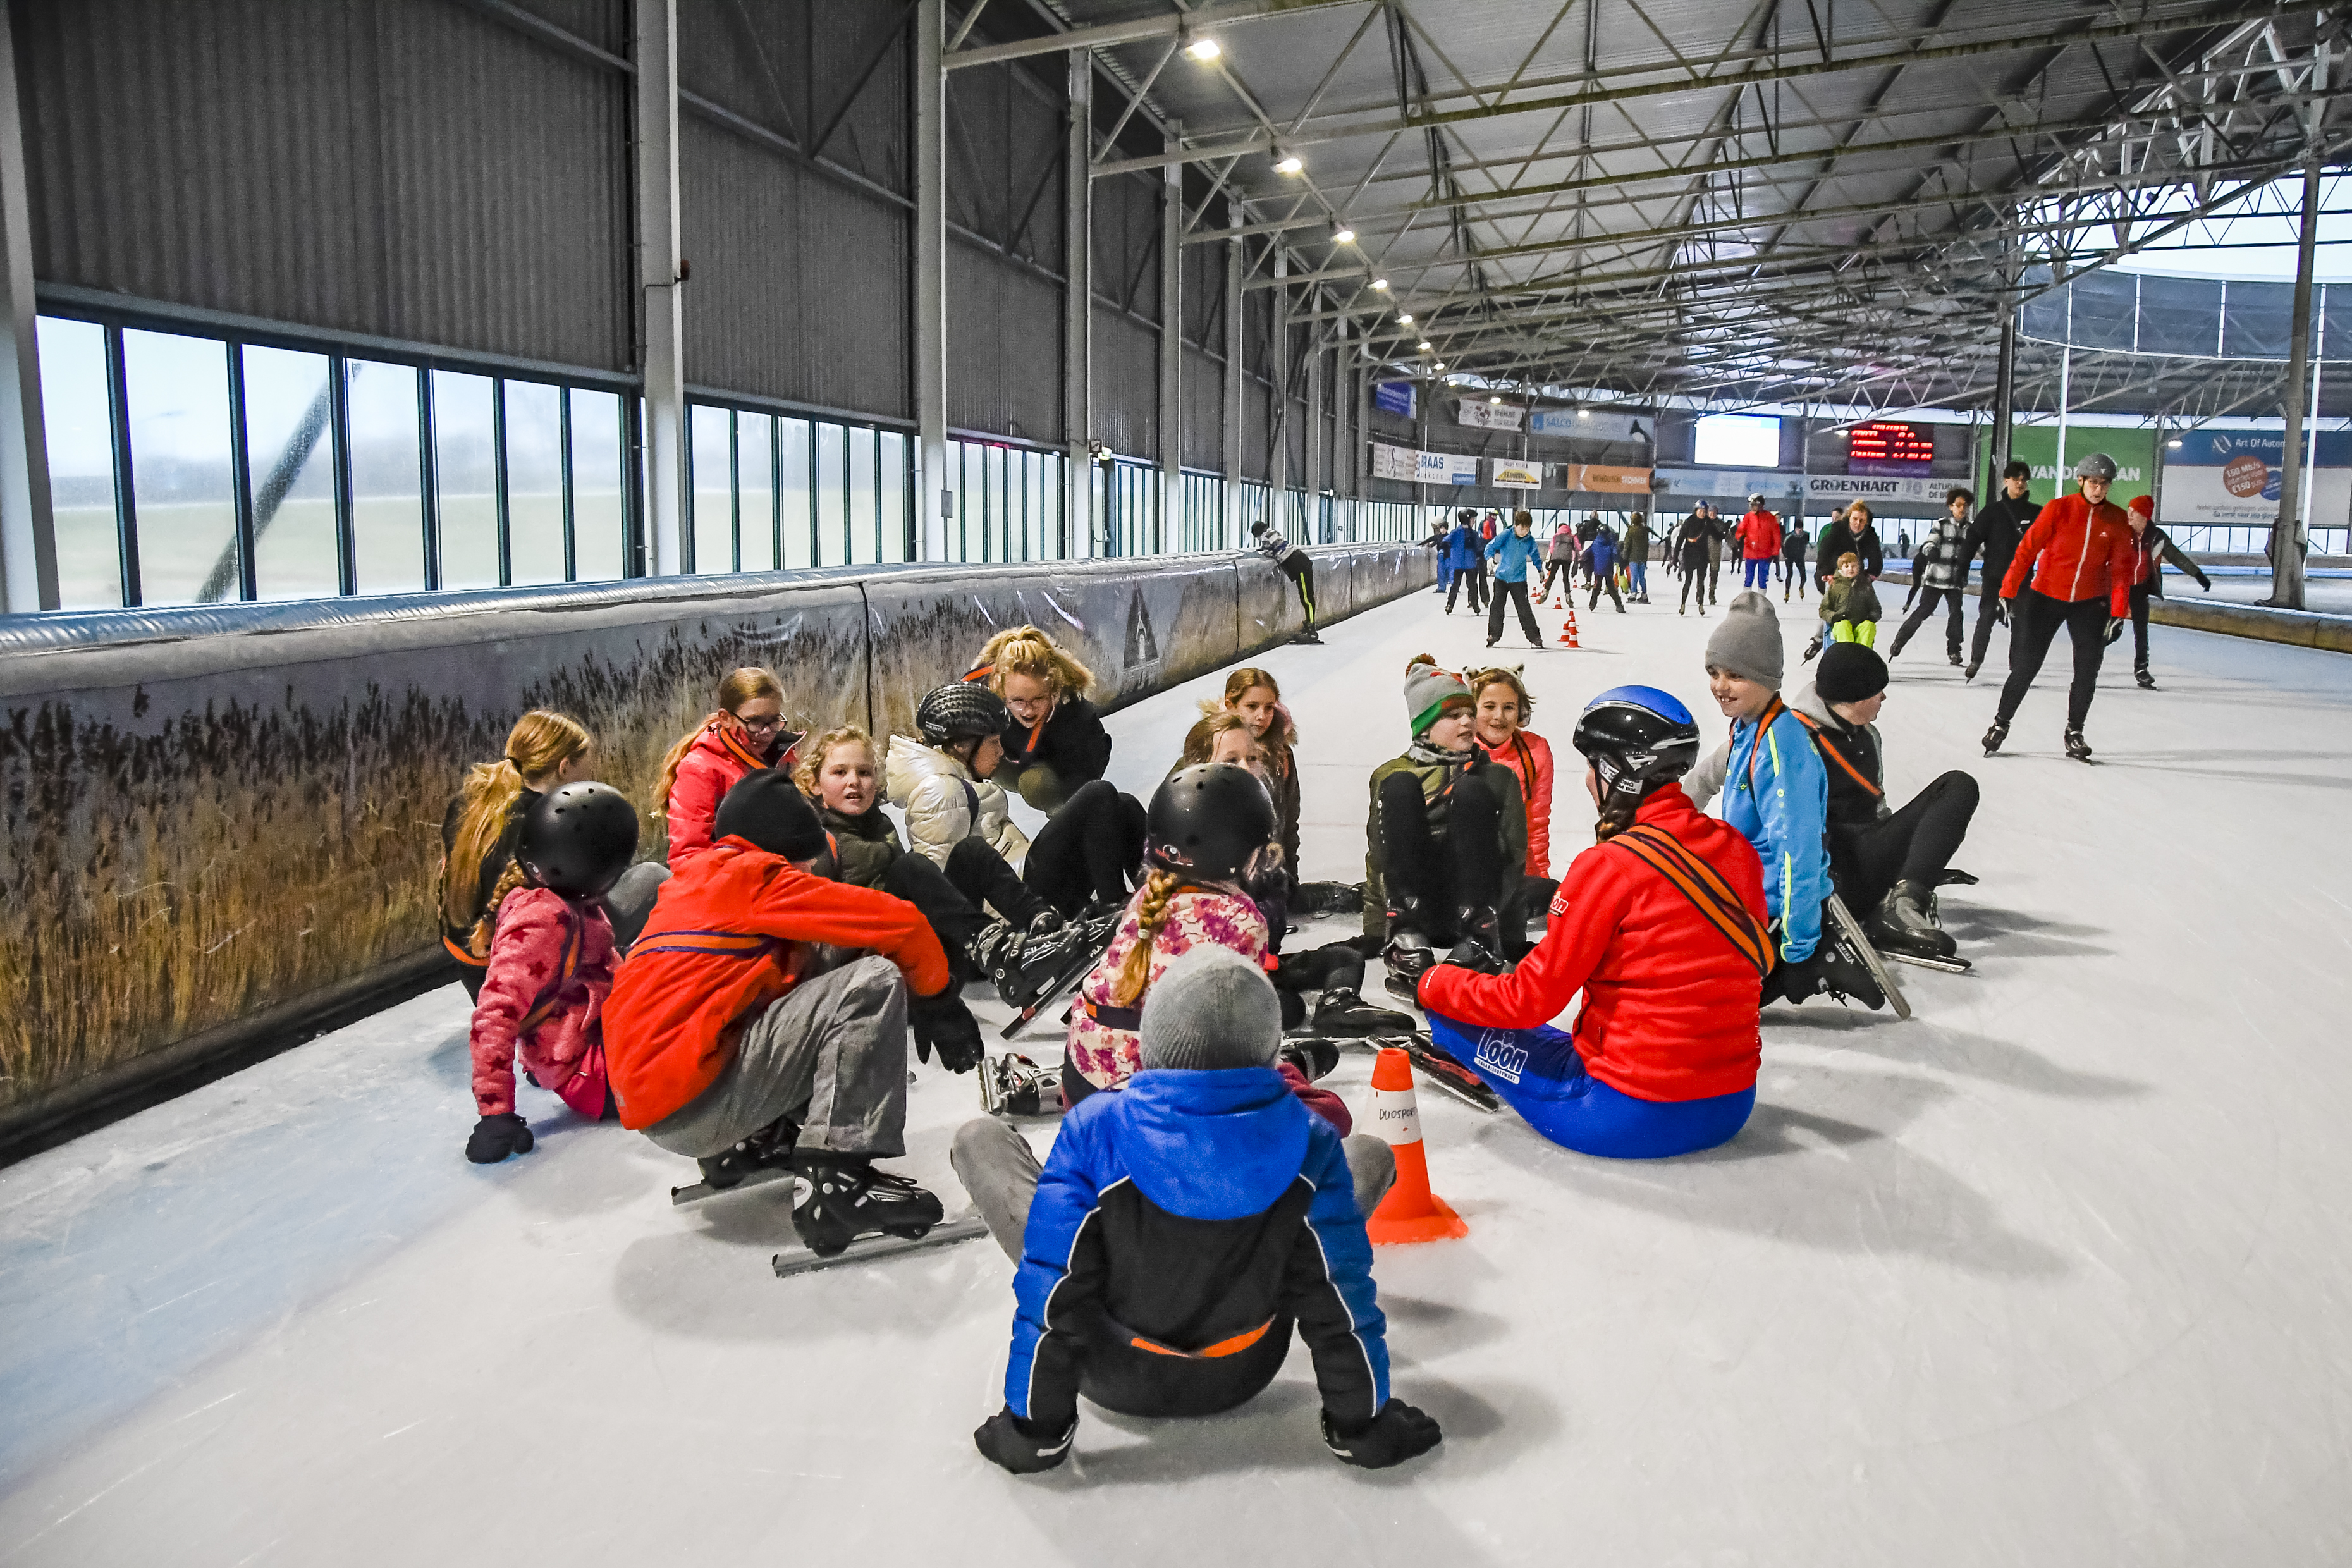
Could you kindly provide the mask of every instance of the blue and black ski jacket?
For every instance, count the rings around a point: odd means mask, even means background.
[[[1068,1426],[1080,1389],[1106,1407],[1142,1415],[1200,1415],[1238,1405],[1269,1382],[1286,1353],[1294,1323],[1309,1346],[1325,1408],[1337,1421],[1362,1421],[1376,1414],[1389,1398],[1385,1325],[1370,1275],[1370,1247],[1338,1133],[1300,1102],[1276,1068],[1209,1071],[1143,1070],[1120,1091],[1090,1096],[1067,1113],[1042,1173],[1027,1221],[1005,1396],[1013,1414],[1057,1431]]]

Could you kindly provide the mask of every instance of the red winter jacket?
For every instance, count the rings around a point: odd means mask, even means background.
[[[1743,545],[1743,560],[1777,560],[1782,546],[1782,531],[1777,515],[1768,510],[1760,509],[1745,513],[1738,525],[1738,532]]]
[[[605,1062],[624,1127],[642,1131],[688,1105],[709,1087],[733,1057],[741,1024],[787,992],[806,970],[812,942],[877,952],[896,961],[912,993],[933,996],[950,981],[946,956],[929,924],[914,906],[884,893],[818,878],[731,835],[688,860],[661,889],[642,934],[631,948],[604,1006]]]
[[[1550,876],[1549,824],[1554,787],[1554,763],[1551,748],[1543,737],[1521,729],[1512,741],[1498,748],[1479,743],[1492,760],[1511,769],[1519,779],[1522,799],[1527,811],[1528,875],[1539,879]]]
[[[744,731],[716,719],[707,724],[690,750],[681,758],[667,801],[668,865],[674,872],[689,857],[710,847],[717,808],[727,792],[751,772],[771,766],[788,769],[793,764],[795,735],[780,734],[782,754],[772,763],[760,758]]]
[[[2034,590],[2052,598],[2073,604],[2106,595],[2112,617],[2129,616],[2129,591],[2136,575],[2136,546],[2125,510],[2109,501],[2095,508],[2079,493],[2060,497],[2044,506],[2020,542],[2000,590],[2002,599],[2014,598],[2030,576]]]
[[[1601,844],[1584,850],[1572,860],[1553,903],[1546,936],[1510,974],[1494,976],[1447,964],[1433,969],[1420,982],[1418,1001],[1426,1010],[1473,1025],[1528,1029],[1561,1015],[1580,988],[1585,998],[1572,1034],[1591,1076],[1631,1097],[1655,1101],[1683,1101],[1737,1092],[1754,1086],[1760,1058],[1758,972],[1675,886],[1627,850]],[[1760,864],[1744,837],[1726,824],[1699,814],[1679,785],[1667,785],[1640,805],[1636,822],[1664,829],[1721,875],[1760,924],[1767,920]]]
[[[471,1025],[472,1086],[481,1116],[503,1115],[514,1110],[514,1066],[517,1057],[541,1086],[558,1093],[585,1116],[602,1115],[604,1096],[602,1011],[614,978],[614,941],[609,919],[594,903],[577,907],[551,890],[526,885],[509,894],[498,911],[485,977]]]

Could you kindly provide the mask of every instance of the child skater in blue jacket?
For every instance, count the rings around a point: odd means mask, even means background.
[[[1778,962],[1762,986],[1762,1002],[1802,1002],[1822,988],[1878,1008],[1884,995],[1846,938],[1824,931],[1825,901],[1832,893],[1827,836],[1827,777],[1824,761],[1802,717],[1780,700],[1784,653],[1776,612],[1765,594],[1750,588],[1737,595],[1706,648],[1711,696],[1732,723],[1729,742],[1692,773],[1690,792],[1701,809],[1717,788],[1723,792],[1722,819],[1746,837],[1760,862]]]
[[[1076,1427],[1078,1394],[1118,1413],[1152,1417],[1207,1415],[1238,1406],[1267,1386],[1285,1360],[1294,1328],[1307,1342],[1322,1399],[1323,1440],[1343,1463],[1381,1468],[1426,1452],[1442,1436],[1432,1417],[1390,1395],[1387,1351],[1359,1194],[1373,1203],[1393,1177],[1392,1157],[1377,1138],[1341,1138],[1299,1101],[1274,1064],[1282,1041],[1278,997],[1260,969],[1226,948],[1202,948],[1171,963],[1148,994],[1140,1021],[1140,1068],[1120,1092],[1089,1096],[1066,1114],[1042,1173],[1018,1131],[987,1117],[959,1130],[952,1162],[999,1244],[1020,1258],[1004,1408],[973,1434],[981,1453],[1013,1474],[1051,1469],[1067,1458]]]

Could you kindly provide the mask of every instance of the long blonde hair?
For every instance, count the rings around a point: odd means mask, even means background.
[[[871,736],[861,727],[853,724],[841,726],[825,731],[806,747],[793,773],[793,779],[803,794],[814,801],[821,799],[818,780],[830,752],[838,747],[854,744],[864,748],[878,773],[880,763]]]
[[[474,765],[464,781],[458,825],[446,859],[442,900],[445,921],[455,927],[493,915],[502,893],[492,897],[486,910],[475,908],[483,861],[504,831],[511,808],[523,791],[525,778],[544,776],[590,747],[593,739],[583,725],[561,712],[535,709],[524,714],[509,731],[500,762]]]
[[[665,814],[679,765],[705,732],[732,715],[748,702],[762,698],[774,698],[781,703],[785,694],[782,683],[772,672],[761,667],[741,667],[731,671],[720,680],[718,689],[718,709],[707,716],[676,743],[665,755],[653,798],[653,812],[657,816]]]
[[[1109,994],[1113,1003],[1121,1006],[1133,1006],[1146,989],[1154,939],[1168,919],[1169,906],[1181,882],[1178,873],[1157,868],[1150,873],[1136,910],[1140,933],[1114,976]]]
[[[1181,768],[1207,763],[1213,752],[1215,738],[1223,733],[1238,730],[1247,731],[1247,719],[1237,711],[1226,709],[1216,709],[1203,714],[1187,731],[1178,766]],[[1253,736],[1253,744],[1263,750],[1265,742]]]
[[[1010,673],[1024,673],[1052,688],[1057,699],[1065,693],[1083,696],[1094,683],[1092,673],[1067,652],[1050,635],[1033,624],[999,631],[983,645],[977,665],[966,679],[982,679],[1002,697],[1004,677]]]

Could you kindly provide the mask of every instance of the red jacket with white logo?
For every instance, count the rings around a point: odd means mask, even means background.
[[[1733,1093],[1753,1087],[1760,1059],[1759,977],[1755,967],[1671,882],[1626,850],[1601,843],[1580,852],[1567,868],[1542,941],[1508,975],[1486,975],[1444,964],[1424,974],[1416,998],[1426,1010],[1471,1024],[1524,1029],[1550,1023],[1581,989],[1585,998],[1572,1033],[1590,1075],[1633,1098],[1678,1102]],[[1636,822],[1662,828],[1720,875],[1760,925],[1768,919],[1760,863],[1745,837],[1723,822],[1700,814],[1677,784],[1660,789],[1639,806]]]
[[[794,737],[788,731],[782,737],[785,750],[772,763],[762,760],[744,732],[725,722],[715,721],[708,723],[691,749],[680,760],[667,801],[667,864],[674,872],[689,856],[708,849],[712,842],[716,811],[726,793],[750,773],[771,765],[789,770],[794,763]]]
[[[1768,510],[1759,509],[1746,513],[1739,521],[1738,531],[1743,546],[1743,560],[1776,560],[1782,547],[1782,530],[1777,515]]]
[[[605,1061],[623,1126],[642,1131],[685,1107],[711,1085],[735,1055],[742,1024],[788,991],[808,969],[811,943],[876,952],[896,962],[913,994],[933,996],[950,983],[948,962],[931,926],[915,907],[888,894],[821,879],[730,835],[688,859],[661,889],[643,932],[629,950],[604,1008]]]
[[[2012,599],[2030,578],[2036,592],[2069,604],[2107,596],[2112,617],[2129,616],[2129,591],[2137,574],[2136,546],[2125,510],[2110,502],[2093,507],[2079,492],[2059,498],[2045,505],[2026,532],[2010,563],[2000,596]]]

